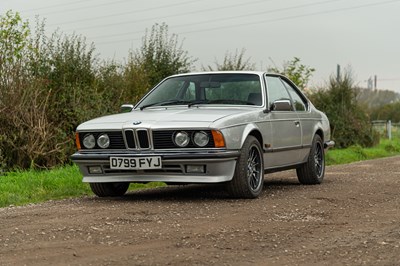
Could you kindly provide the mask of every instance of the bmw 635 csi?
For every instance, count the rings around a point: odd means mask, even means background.
[[[100,197],[111,196],[120,196],[126,193],[130,183],[158,181],[175,184],[202,183],[223,183],[232,197],[255,198],[262,192],[265,173],[295,168],[300,184],[318,184],[323,181],[325,170],[325,152],[335,144],[331,139],[329,122],[325,114],[317,110],[301,91],[287,78],[281,75],[250,71],[230,71],[228,72],[207,72],[182,74],[167,77],[151,90],[135,105],[123,105],[124,113],[111,115],[94,119],[79,125],[76,132],[76,142],[78,150],[71,158],[79,167],[83,175],[83,182],[88,182],[93,192]]]

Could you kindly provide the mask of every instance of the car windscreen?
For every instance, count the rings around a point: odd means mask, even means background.
[[[258,106],[262,104],[261,88],[261,84],[259,76],[255,74],[235,74],[204,74],[177,76],[166,79],[154,89],[142,100],[138,106],[140,108],[151,106],[155,106],[195,104],[221,104],[244,105],[254,105]]]

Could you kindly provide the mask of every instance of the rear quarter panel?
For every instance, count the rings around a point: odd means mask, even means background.
[[[302,128],[302,143],[303,147],[301,156],[303,162],[307,159],[313,139],[315,135],[318,131],[322,132],[322,136],[323,141],[330,140],[330,127],[329,122],[325,114],[315,109],[313,106],[308,112],[299,112],[298,114],[301,122]]]

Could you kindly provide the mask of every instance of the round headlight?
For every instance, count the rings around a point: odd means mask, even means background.
[[[98,137],[97,142],[97,143],[99,147],[104,149],[109,147],[110,145],[110,139],[108,135],[106,134],[102,134]]]
[[[189,137],[187,133],[183,131],[176,133],[174,139],[175,144],[180,147],[186,147],[189,143],[190,138]]]
[[[203,131],[199,131],[201,132],[196,132],[193,137],[193,141],[197,146],[202,147],[206,146],[209,142],[209,137],[207,133]]]
[[[83,143],[84,147],[88,149],[92,149],[94,148],[96,143],[95,138],[92,134],[88,134],[84,136]]]

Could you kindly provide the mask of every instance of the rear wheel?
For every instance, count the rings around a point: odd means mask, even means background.
[[[93,193],[100,197],[114,197],[121,196],[125,194],[129,187],[129,183],[90,183],[90,186]]]
[[[262,191],[263,187],[264,179],[264,173],[262,152],[260,143],[256,138],[252,136],[248,136],[246,140],[243,145],[240,156],[237,162],[233,179],[227,184],[227,188],[231,196],[237,198],[255,198],[259,196]]]
[[[315,184],[319,184],[323,181],[325,170],[325,158],[323,144],[321,137],[319,135],[315,135],[313,141],[312,145],[307,162],[297,169],[297,173],[298,179],[300,183],[310,185]]]

